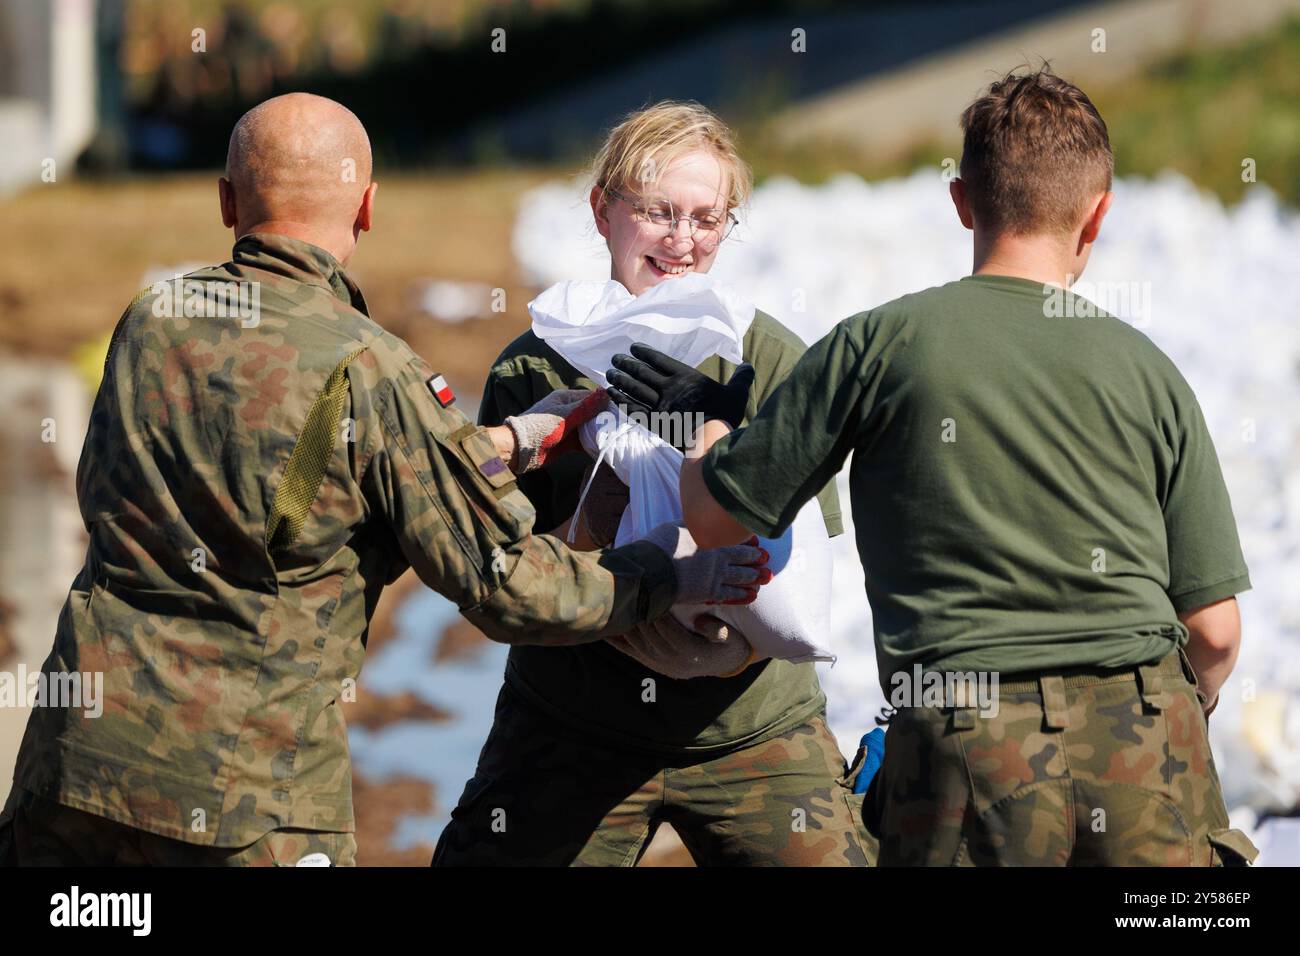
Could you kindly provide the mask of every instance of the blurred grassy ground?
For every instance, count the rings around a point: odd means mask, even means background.
[[[70,357],[81,343],[93,343],[110,330],[149,269],[226,261],[233,237],[220,225],[215,173],[98,183],[70,181],[36,186],[0,205],[6,226],[0,237],[0,348],[20,354]],[[526,304],[532,293],[518,282],[509,244],[516,205],[524,192],[550,176],[546,171],[491,170],[469,173],[379,176],[375,229],[363,236],[349,269],[362,287],[376,320],[407,340],[460,390],[480,388],[484,366],[505,342],[527,326]],[[506,290],[507,313],[454,325],[439,322],[420,310],[414,295],[419,280],[433,278],[475,281]]]

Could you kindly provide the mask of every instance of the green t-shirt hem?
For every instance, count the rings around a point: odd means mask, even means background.
[[[1176,595],[1171,595],[1170,599],[1175,611],[1181,614],[1212,604],[1252,588],[1248,573],[1243,573],[1231,578]]]
[[[958,673],[970,672],[1018,676],[1077,668],[1097,668],[1121,672],[1162,660],[1185,640],[1185,630],[1168,624],[1168,634],[1119,635],[1103,640],[1051,644],[973,648],[957,648],[922,665],[923,672]],[[881,688],[889,700],[894,672],[880,672]],[[909,674],[912,665],[899,664],[899,669]]]

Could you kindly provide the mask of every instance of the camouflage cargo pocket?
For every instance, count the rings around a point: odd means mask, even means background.
[[[459,450],[471,463],[479,478],[486,480],[491,487],[495,496],[500,498],[516,487],[515,476],[501,457],[488,434],[480,428],[475,426],[455,432],[448,440],[439,439],[448,448],[453,440],[459,445]]]
[[[1183,676],[1194,691],[1195,696],[1203,711],[1209,702],[1207,696],[1201,688],[1195,671],[1184,649],[1180,647],[1176,650]]]
[[[1259,852],[1252,842],[1242,831],[1232,828],[1222,828],[1209,833],[1208,839],[1211,847],[1211,865],[1215,867],[1239,867],[1252,865]]]
[[[876,867],[879,851],[879,840],[867,824],[865,814],[867,793],[854,793],[853,789],[866,758],[865,752],[860,750],[845,775],[836,780],[836,784],[843,789],[843,796],[856,829],[868,866]]]

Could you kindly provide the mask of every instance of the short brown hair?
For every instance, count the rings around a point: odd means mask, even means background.
[[[1089,199],[1112,186],[1113,159],[1106,125],[1086,93],[1044,67],[1023,75],[1013,71],[995,83],[965,110],[961,118],[964,140],[960,171],[975,220],[992,232],[1025,233],[1069,233],[1077,227]]]
[[[713,153],[720,163],[727,178],[724,194],[729,210],[745,203],[752,188],[752,175],[748,166],[738,155],[733,132],[716,114],[697,102],[665,100],[629,114],[611,130],[592,163],[592,178],[600,189],[627,189],[640,194],[674,159],[697,148]]]

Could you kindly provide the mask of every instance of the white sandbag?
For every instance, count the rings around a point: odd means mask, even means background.
[[[614,354],[628,353],[632,343],[642,343],[695,367],[716,353],[733,364],[741,364],[743,339],[753,319],[754,305],[730,288],[714,282],[704,274],[692,273],[663,282],[637,297],[616,281],[564,281],[549,287],[528,305],[534,333],[557,351],[576,368],[603,388],[608,384],[604,375]]]
[[[693,367],[715,353],[739,364],[743,338],[753,317],[753,307],[732,291],[697,273],[662,283],[635,299],[617,282],[562,282],[530,303],[534,332],[578,369],[602,386],[613,355],[627,350],[633,342],[643,342]],[[799,512],[791,528],[777,539],[758,539],[770,555],[769,566],[774,576],[751,605],[677,606],[672,613],[687,626],[701,613],[714,615],[742,631],[761,656],[800,662],[835,660],[827,644],[832,571],[831,547],[818,502],[814,499]],[[678,489],[683,454],[637,422],[615,411],[603,413],[582,429],[583,447],[599,461],[607,462],[629,489],[629,504],[621,520],[615,543],[619,545],[642,538],[661,523],[683,521]]]

